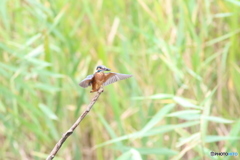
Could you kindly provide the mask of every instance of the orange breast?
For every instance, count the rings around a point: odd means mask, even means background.
[[[98,72],[100,73],[95,73],[94,78],[93,76],[92,86],[93,90],[98,89],[99,89],[104,82],[105,78],[105,76],[103,72]]]
[[[98,74],[97,72],[94,76],[94,79],[99,82],[104,81],[104,77],[105,77],[104,73],[100,72]]]

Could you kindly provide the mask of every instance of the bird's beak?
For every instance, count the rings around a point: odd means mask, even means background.
[[[110,71],[112,69],[106,68],[103,69],[106,71]]]

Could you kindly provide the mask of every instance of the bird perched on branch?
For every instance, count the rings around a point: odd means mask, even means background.
[[[132,75],[117,73],[110,72],[108,73],[104,73],[104,71],[109,71],[111,70],[103,65],[99,65],[98,67],[97,65],[96,71],[93,75],[89,75],[83,80],[79,83],[80,86],[84,88],[89,87],[87,86],[92,86],[92,91],[89,92],[91,93],[96,92],[102,87],[111,84],[120,80],[121,80],[132,77]]]

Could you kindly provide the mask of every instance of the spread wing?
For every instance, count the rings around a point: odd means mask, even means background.
[[[111,73],[106,73],[107,77],[106,79],[107,79],[104,83],[103,85],[105,86],[111,84],[120,80],[126,79],[132,77],[132,75],[124,74],[109,72]]]
[[[84,88],[85,88],[91,85],[91,80],[92,82],[93,75],[88,75],[85,79],[80,82],[79,85]]]

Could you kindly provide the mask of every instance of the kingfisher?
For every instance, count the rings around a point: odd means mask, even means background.
[[[97,66],[95,74],[89,75],[83,80],[79,83],[80,86],[84,88],[87,88],[88,86],[92,86],[92,91],[91,89],[90,93],[96,92],[101,88],[103,88],[103,86],[106,86],[113,83],[118,81],[121,80],[132,77],[132,75],[117,73],[112,72],[104,73],[104,71],[109,71],[111,70],[103,65],[98,65],[100,66]]]

